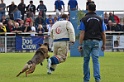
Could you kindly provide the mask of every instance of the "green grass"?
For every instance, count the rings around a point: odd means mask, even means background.
[[[37,65],[37,67],[34,73],[29,75],[28,74],[28,78],[27,76],[26,78],[24,73],[18,77],[15,76],[20,72],[27,61],[32,58],[33,54],[34,53],[0,53],[0,82],[82,82],[83,78],[83,74],[82,67],[83,60],[82,57],[68,57],[67,61],[65,63],[59,64],[55,72],[54,71],[52,75],[47,75],[46,71],[47,71],[46,67],[47,63],[46,59],[43,63],[43,66]],[[123,82],[124,80],[124,52],[106,52],[104,57],[100,57],[101,75],[101,82]],[[91,73],[91,77],[90,82],[94,82],[93,74],[92,69],[92,63],[90,60]]]

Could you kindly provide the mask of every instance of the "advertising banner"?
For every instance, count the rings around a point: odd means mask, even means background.
[[[122,35],[113,35],[113,48],[124,48],[124,36]]]
[[[35,50],[40,46],[37,44],[43,44],[43,37],[36,36],[26,37],[16,36],[16,48],[17,52],[19,50]]]

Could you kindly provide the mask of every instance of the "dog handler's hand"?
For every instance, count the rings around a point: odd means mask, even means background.
[[[78,50],[81,51],[82,51],[82,46],[78,46]]]
[[[102,45],[101,50],[104,51],[105,49],[105,45]]]

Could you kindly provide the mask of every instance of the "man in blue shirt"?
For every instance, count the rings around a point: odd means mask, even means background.
[[[56,0],[54,4],[55,6],[56,15],[59,16],[59,12],[61,12],[61,15],[64,14],[65,6],[64,2],[61,0]]]
[[[84,60],[83,66],[84,78],[83,77],[84,82],[89,82],[90,78],[90,68],[89,66],[90,56],[92,57],[93,65],[93,70],[95,81],[96,82],[100,82],[101,77],[100,74],[100,70],[99,59],[98,61],[99,57],[99,54],[100,50],[103,50],[104,52],[105,48],[106,40],[105,33],[106,27],[103,20],[95,13],[96,7],[97,6],[93,3],[90,3],[88,6],[88,12],[85,17],[84,16],[81,20],[80,28],[81,32],[80,30],[79,44],[79,48],[78,46],[79,51],[83,50]],[[102,46],[100,46],[100,41],[104,42],[103,43]]]
[[[21,11],[18,10],[18,7],[16,7],[13,13],[14,19],[14,20],[21,19]]]
[[[72,10],[70,11],[78,10],[78,4],[77,0],[69,0],[68,5],[68,11],[69,11]]]

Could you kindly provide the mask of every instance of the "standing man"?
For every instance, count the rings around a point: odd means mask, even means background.
[[[71,11],[78,10],[78,4],[77,0],[69,0],[68,3],[68,11]]]
[[[21,0],[21,2],[18,6],[18,8],[21,12],[22,18],[21,16],[22,20],[24,20],[24,16],[26,12],[26,4],[25,6],[24,0]]]
[[[54,4],[55,6],[56,15],[59,17],[59,12],[61,12],[61,15],[64,14],[65,6],[64,2],[61,0],[56,0]]]
[[[28,14],[30,15],[33,20],[34,20],[35,16],[35,13],[36,7],[33,3],[33,0],[31,0],[29,5],[26,7],[27,13]]]
[[[5,12],[6,4],[2,1],[4,0],[1,0],[0,7],[0,21],[1,21],[3,16],[5,16]]]
[[[17,5],[14,5],[16,4],[12,1],[13,2],[9,5],[7,7],[8,14],[11,20],[15,19],[13,17],[13,13],[17,7]]]
[[[95,81],[96,82],[100,82],[101,77],[100,74],[100,67],[99,62],[98,58],[99,60],[100,49],[104,51],[105,50],[106,38],[105,33],[106,27],[103,20],[98,16],[97,16],[95,12],[96,8],[96,5],[94,3],[90,3],[88,6],[88,12],[85,17],[84,16],[81,20],[80,29],[81,30],[79,40],[79,44],[80,44],[78,48],[80,50],[78,51],[83,50],[84,60],[83,67],[84,77],[83,81],[84,79],[84,82],[89,82],[90,78],[90,70],[89,66],[90,56],[91,55],[93,63],[93,70]],[[102,46],[100,46],[100,41],[104,42],[103,43]]]
[[[69,45],[69,41],[70,43],[74,43],[75,41],[75,34],[73,24],[72,26],[71,22],[68,21],[68,15],[64,14],[63,14],[60,21],[55,22],[55,24],[53,24],[51,32],[51,36],[53,39],[53,52],[54,56],[52,56],[52,57],[48,59],[48,69],[47,73],[49,74],[53,73],[51,72],[54,71],[57,65],[58,64],[62,63],[63,61],[64,63],[67,57],[67,54]]]
[[[40,15],[42,15],[43,18],[46,19],[46,10],[47,12],[46,4],[45,6],[42,0],[38,1],[41,3],[37,6],[37,11],[38,11]]]

